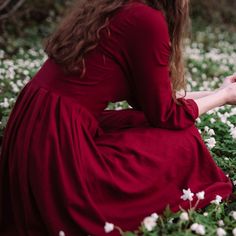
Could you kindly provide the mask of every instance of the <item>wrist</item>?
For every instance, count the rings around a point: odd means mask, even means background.
[[[219,106],[223,106],[223,105],[227,104],[228,100],[228,93],[226,88],[221,88],[223,89],[219,89],[215,91],[216,96],[217,94],[217,98],[219,101]]]

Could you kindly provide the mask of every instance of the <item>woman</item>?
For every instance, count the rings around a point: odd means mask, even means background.
[[[196,193],[205,190],[205,199],[200,201],[198,207],[206,207],[218,194],[226,200],[232,191],[232,183],[216,165],[194,124],[197,117],[213,108],[226,104],[236,104],[236,85],[234,76],[228,77],[218,91],[190,93],[185,97],[175,93],[185,88],[181,46],[184,31],[188,17],[188,1],[184,0],[102,0],[82,1],[76,4],[56,31],[46,42],[45,50],[49,58],[35,76],[24,88],[19,96],[9,119],[4,138],[0,166],[0,217],[1,235],[11,234],[20,236],[57,235],[62,229],[67,236],[88,235],[105,235],[103,227],[106,221],[111,222],[126,230],[135,230],[143,218],[153,212],[162,213],[168,204],[173,211],[178,211],[179,207],[188,208],[190,203],[181,198],[183,189],[190,189]],[[108,102],[127,100],[133,108],[119,111],[104,111]]]

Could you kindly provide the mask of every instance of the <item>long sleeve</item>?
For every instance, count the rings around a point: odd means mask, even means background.
[[[143,112],[133,109],[125,109],[121,110],[104,110],[99,117],[99,125],[105,132],[123,129],[139,127],[146,127],[150,126]]]
[[[169,73],[169,61],[171,50],[168,28],[164,15],[161,12],[143,4],[139,4],[133,10],[126,28],[125,45],[124,55],[131,75],[131,86],[132,92],[136,98],[151,125],[158,127],[170,129],[183,129],[192,125],[193,125],[198,115],[198,107],[194,100],[181,98],[177,99],[183,104],[179,105],[175,103],[172,97],[170,76]]]

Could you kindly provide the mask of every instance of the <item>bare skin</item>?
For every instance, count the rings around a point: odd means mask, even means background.
[[[184,97],[187,99],[194,99],[194,100],[198,106],[199,112],[199,116],[200,116],[205,113],[212,109],[228,104],[231,105],[236,105],[236,74],[226,77],[222,85],[217,89],[213,91],[205,91],[187,92],[186,96]],[[184,96],[183,92],[179,92],[175,95],[178,97],[176,98]]]
[[[214,93],[214,91],[195,91],[191,92],[186,92],[186,96],[183,98],[188,99],[196,99],[204,97],[210,95]],[[184,96],[184,92],[182,90],[181,92],[177,92],[176,95],[177,98],[183,97]]]

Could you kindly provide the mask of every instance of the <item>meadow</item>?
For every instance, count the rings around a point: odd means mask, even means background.
[[[158,235],[216,235],[220,236],[229,235],[236,235],[236,202],[222,202],[221,196],[216,196],[216,199],[204,210],[195,210],[195,206],[191,206],[188,211],[181,210],[175,214],[168,209],[161,215],[153,214],[144,219],[140,224],[140,228],[135,232],[124,232],[119,227],[107,222],[103,229],[108,233],[113,230],[119,230],[121,234],[126,236],[139,235],[151,236]],[[236,33],[230,32],[226,32],[218,28],[205,27],[204,30],[196,30],[191,39],[187,40],[185,49],[188,86],[188,91],[207,90],[212,90],[217,89],[225,77],[236,72]],[[19,93],[26,83],[32,78],[44,61],[46,57],[42,49],[40,40],[35,36],[32,41],[33,29],[30,35],[30,42],[25,39],[11,39],[7,47],[0,50],[0,137],[2,137],[9,115]],[[196,124],[209,150],[217,163],[234,182],[236,181],[236,106],[232,106],[226,105],[208,112],[197,119]],[[183,198],[191,203],[193,194],[201,201],[204,197],[204,193],[192,193],[191,189],[183,191]],[[122,109],[128,106],[125,101],[109,105],[107,109]],[[63,236],[63,231],[59,233]]]

